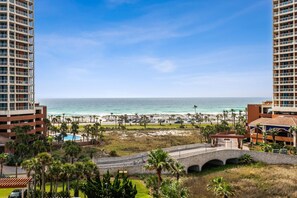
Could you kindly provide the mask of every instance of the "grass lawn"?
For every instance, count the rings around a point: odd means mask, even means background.
[[[0,189],[0,198],[7,198],[11,192],[15,189],[17,188],[8,188],[6,189]],[[46,187],[46,191],[49,192],[50,190],[50,184],[47,184]],[[62,184],[60,184],[60,186],[58,188],[58,192],[62,191]],[[70,193],[73,197],[73,193],[74,193],[72,189],[70,192]],[[82,195],[81,191],[80,194],[81,195]]]
[[[15,189],[13,188],[8,188],[6,189],[0,189],[0,198],[8,198],[8,195]]]
[[[133,184],[135,184],[137,189],[137,193],[136,198],[151,198],[150,194],[149,196],[149,191],[146,187],[143,181],[141,180],[132,180]]]
[[[253,165],[244,166],[230,165],[224,166],[216,168],[203,172],[196,174],[189,175],[184,179],[184,185],[189,188],[190,193],[190,197],[194,198],[198,195],[202,198],[213,197],[212,193],[207,191],[207,185],[212,178],[217,177],[222,177],[232,185],[235,191],[235,197],[297,197],[297,193],[296,189],[297,183],[297,166],[285,165],[275,165],[255,164]]]
[[[151,198],[148,193],[150,193],[149,192],[144,183],[143,182],[143,181],[136,179],[132,179],[133,184],[135,184],[138,192],[136,198]],[[0,198],[7,198],[9,195],[15,188],[9,188],[5,189],[0,189]],[[50,190],[50,186],[51,185],[47,184],[46,189],[46,191],[48,191]],[[58,188],[58,192],[63,190],[61,184]],[[80,197],[84,197],[84,195],[81,191],[80,193]],[[71,194],[73,197],[73,190],[71,190]]]

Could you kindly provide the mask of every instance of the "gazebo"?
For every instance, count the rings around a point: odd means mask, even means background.
[[[218,134],[212,135],[210,135],[211,141],[211,146],[213,146],[214,147],[218,145],[218,139],[237,139],[238,143],[238,148],[242,148],[243,146],[243,139],[246,137],[243,135],[231,134],[227,134],[219,133]]]

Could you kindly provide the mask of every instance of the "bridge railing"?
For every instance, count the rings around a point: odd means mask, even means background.
[[[102,164],[116,162],[121,162],[133,160],[144,160],[147,158],[148,152],[144,152],[134,155],[127,156],[121,157],[111,157],[97,158],[92,161],[97,164]],[[204,144],[198,143],[200,144],[193,144],[177,146],[172,147],[168,148],[164,148],[162,149],[168,152],[172,152],[181,151],[189,149],[202,148],[211,148],[210,144]]]

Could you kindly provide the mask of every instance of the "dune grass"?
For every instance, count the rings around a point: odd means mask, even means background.
[[[254,165],[242,166],[232,165],[219,167],[206,171],[196,174],[188,175],[184,180],[184,185],[189,188],[190,193],[190,197],[195,198],[198,194],[201,198],[206,197],[213,197],[213,194],[206,189],[209,182],[212,178],[217,177],[222,177],[229,182],[234,188],[236,194],[235,197],[297,197],[296,185],[297,183],[297,166],[283,165],[274,165],[256,164],[252,164]]]
[[[106,134],[104,138],[104,146],[94,146],[98,149],[103,149],[107,152],[114,151],[120,156],[124,156],[152,150],[152,149],[169,147],[173,146],[198,143],[201,142],[201,137],[198,132],[194,131],[187,131],[186,134],[178,135],[169,135],[171,134],[154,136],[147,132],[133,131],[135,132],[128,131],[118,132],[114,132]]]

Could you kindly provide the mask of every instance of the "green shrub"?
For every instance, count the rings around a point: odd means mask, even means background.
[[[117,157],[118,155],[116,151],[115,150],[111,150],[113,151],[110,151],[109,155],[112,157]]]
[[[250,164],[254,162],[252,156],[248,154],[246,154],[242,155],[239,159],[239,163],[242,164]]]

